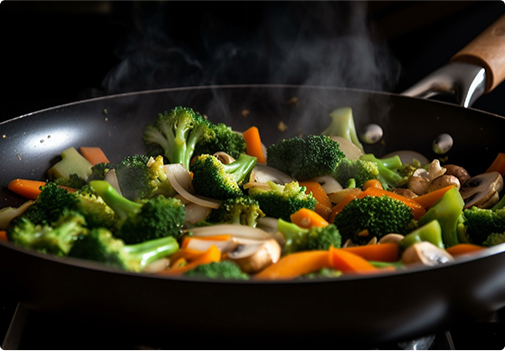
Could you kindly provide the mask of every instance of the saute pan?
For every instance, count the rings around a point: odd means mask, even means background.
[[[141,333],[158,340],[185,336],[188,348],[248,348],[252,340],[285,340],[321,340],[323,335],[334,341],[328,348],[364,347],[401,339],[412,338],[446,328],[453,323],[481,317],[505,306],[505,245],[497,246],[456,262],[434,267],[366,276],[347,276],[336,279],[280,282],[246,282],[208,281],[123,272],[76,259],[63,259],[28,251],[3,241],[0,245],[0,278],[2,288],[12,293],[27,308],[87,320],[117,333]],[[46,171],[57,159],[61,151],[71,146],[100,146],[114,163],[124,156],[146,152],[142,137],[143,127],[154,120],[158,113],[178,105],[190,106],[213,121],[229,123],[235,130],[244,130],[253,125],[259,127],[265,145],[298,134],[320,133],[330,122],[328,114],[335,108],[347,106],[352,107],[358,132],[371,123],[379,124],[384,132],[381,142],[365,146],[366,150],[380,156],[396,150],[416,150],[430,159],[442,156],[433,152],[432,143],[441,133],[451,134],[454,145],[444,156],[451,163],[462,165],[474,176],[485,171],[497,154],[505,150],[505,119],[500,116],[452,104],[387,93],[318,86],[247,85],[243,86],[215,86],[158,90],[109,96],[55,107],[0,123],[1,139],[0,206],[19,205],[24,200],[5,189],[13,178],[46,179]],[[241,338],[245,344],[228,344]],[[278,129],[281,122],[288,127],[284,130]],[[289,348],[296,348],[296,344],[287,344]]]

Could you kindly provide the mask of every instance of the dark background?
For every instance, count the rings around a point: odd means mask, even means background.
[[[132,1],[44,2],[5,1],[0,4],[0,29],[2,33],[0,64],[2,93],[0,99],[0,121],[48,107],[87,98],[121,92],[167,87],[216,84],[261,83],[282,83],[328,85],[379,90],[399,93],[448,61],[450,57],[505,12],[505,3],[498,1],[342,1],[224,2]],[[476,103],[473,107],[505,115],[505,106],[500,101],[505,89],[501,87]]]
[[[498,1],[354,1],[212,2],[106,1],[68,2],[64,1],[46,2],[3,1],[0,5],[0,31],[3,35],[0,44],[0,121],[56,105],[109,94],[158,88],[215,84],[276,83],[328,85],[386,91],[399,93],[444,64],[459,50],[505,12],[505,3]],[[473,107],[505,116],[505,84],[477,101]],[[0,342],[5,334],[16,303],[15,297],[3,296],[0,290]],[[469,329],[453,330],[453,335],[458,335],[458,343],[470,349],[481,349],[483,340],[476,337],[474,324]],[[480,324],[481,332],[491,348],[504,346],[502,323],[498,327]]]

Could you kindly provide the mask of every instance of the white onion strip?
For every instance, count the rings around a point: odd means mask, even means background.
[[[110,184],[118,193],[118,194],[122,195],[122,192],[120,188],[118,179],[116,173],[115,169],[110,169],[106,174],[104,178],[104,180]]]
[[[191,180],[189,173],[182,164],[168,164],[164,166],[167,177],[169,182],[173,187],[177,193],[187,200],[191,202],[199,205],[205,207],[216,209],[220,207],[221,201],[219,200],[207,198],[191,194],[188,190],[189,186],[188,185],[187,179]]]
[[[343,189],[343,188],[339,182],[330,175],[324,175],[326,176],[321,176],[313,179],[311,180],[318,182],[322,187],[326,194],[334,193]]]
[[[258,240],[267,240],[273,238],[268,233],[260,229],[242,225],[226,224],[216,225],[201,227],[194,228],[189,230],[193,235],[195,237],[203,237],[226,234],[229,234],[235,237]]]
[[[190,204],[185,205],[185,212],[186,214],[185,221],[194,224],[207,218],[211,211],[210,207],[201,206],[197,204],[193,203],[188,203]]]

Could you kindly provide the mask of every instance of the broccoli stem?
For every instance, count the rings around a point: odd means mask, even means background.
[[[287,254],[296,251],[301,242],[305,239],[306,235],[309,233],[309,229],[302,228],[295,224],[284,220],[279,218],[278,223],[277,229],[283,236],[285,240],[285,243],[283,247],[283,254]]]
[[[98,196],[102,198],[108,206],[112,208],[115,213],[120,217],[118,218],[124,219],[128,217],[128,215],[134,214],[140,212],[142,204],[131,201],[126,198],[122,196],[106,181],[97,180],[95,181],[91,181],[89,184],[96,192]]]
[[[344,108],[340,108],[335,110],[330,113],[331,121],[330,125],[321,133],[322,135],[335,136],[339,136],[351,142],[355,145],[364,153],[364,149],[357,135],[356,129],[351,108],[346,107]]]
[[[239,183],[244,180],[247,175],[255,166],[257,161],[256,157],[245,154],[241,154],[237,160],[231,164],[223,165],[226,173],[230,174],[235,182]]]
[[[365,154],[360,157],[360,159],[366,161],[370,161],[376,163],[379,170],[379,175],[382,180],[387,183],[388,187],[395,187],[397,183],[402,180],[402,176],[393,170],[403,167],[401,160],[398,155],[388,158],[378,159],[372,154]]]
[[[139,262],[141,270],[149,264],[157,260],[174,254],[179,248],[177,240],[173,237],[164,237],[158,239],[148,240],[137,244],[127,245],[124,246],[124,252],[128,254],[129,258]]]

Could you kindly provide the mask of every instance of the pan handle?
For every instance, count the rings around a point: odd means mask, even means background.
[[[505,79],[505,15],[503,15],[465,47],[452,57],[449,63],[429,75],[401,94],[408,96],[426,98],[442,94],[450,94],[456,97],[457,103],[465,107],[469,107],[482,95],[491,91]]]
[[[491,91],[505,79],[505,15],[502,16],[471,42],[451,58],[451,62],[464,62],[476,65],[484,68],[486,72],[486,81],[484,94]]]

